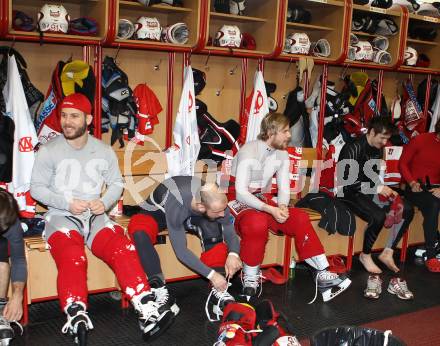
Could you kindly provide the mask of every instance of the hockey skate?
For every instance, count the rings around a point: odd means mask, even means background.
[[[0,317],[0,346],[8,346],[11,340],[13,339],[14,335],[14,331],[10,325],[9,321],[7,321],[1,314]]]
[[[322,296],[324,303],[331,300],[346,290],[351,284],[351,280],[347,278],[341,278],[338,274],[324,270],[314,272],[315,278],[315,295],[313,299],[307,304],[312,304],[316,299],[318,291],[319,290]]]
[[[165,284],[159,279],[153,279],[155,278],[149,280],[150,286],[151,286],[151,290],[154,294],[155,298],[155,302],[159,305],[159,312],[162,313],[167,310],[171,310],[175,317],[180,312],[180,308],[178,306],[175,298],[170,292]]]
[[[262,275],[261,271],[258,272],[258,274],[248,274],[243,271],[242,272],[241,278],[242,282],[242,287],[243,285],[241,296],[243,297],[249,302],[251,298],[258,296],[258,297],[261,295],[262,291],[262,281],[264,277]]]
[[[132,298],[132,303],[139,316],[139,326],[143,334],[143,339],[146,341],[150,341],[160,336],[168,328],[169,328],[174,321],[174,315],[172,311],[162,306],[162,312],[159,311],[159,305],[155,300],[155,295],[151,292],[144,292]]]
[[[86,308],[84,303],[80,302],[76,302],[71,304],[65,308],[65,312],[67,315],[67,321],[62,328],[62,333],[68,333],[74,337],[74,344],[80,346],[87,346],[87,338],[88,330],[93,329],[93,325],[87,313]]]
[[[220,316],[223,316],[223,311],[226,305],[232,302],[236,302],[234,298],[227,290],[223,291],[219,291],[213,287],[212,287],[205,304],[205,311],[209,321],[214,322],[220,320]],[[214,314],[215,318],[212,318],[211,312]]]

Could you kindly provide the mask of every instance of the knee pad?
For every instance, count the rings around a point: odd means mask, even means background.
[[[209,250],[202,253],[200,257],[200,259],[203,263],[209,267],[216,267],[220,268],[225,266],[225,264],[228,252],[228,249],[225,243],[219,243]]]
[[[102,229],[98,232],[93,240],[91,248],[93,253],[98,257],[102,259],[106,262],[112,262],[116,254],[121,253],[121,254],[127,251],[135,251],[135,247],[130,241],[129,239],[124,236],[122,227],[117,225],[112,228],[106,227]]]
[[[48,240],[48,244],[50,245],[50,251],[56,263],[57,267],[59,266],[68,267],[72,265],[83,270],[87,270],[87,260],[85,255],[84,244],[84,239],[78,232],[74,231],[66,232],[61,231],[57,231],[52,234]]]
[[[250,213],[245,215],[245,216],[241,218],[238,224],[241,234],[243,229],[248,229],[250,228],[257,238],[257,234],[260,235],[268,234],[269,224],[266,215],[265,215],[261,213]]]
[[[150,238],[152,243],[156,244],[157,240],[157,236],[159,231],[159,228],[156,220],[151,215],[141,214],[137,214],[132,216],[128,225],[128,233],[131,239],[134,241],[133,234],[136,232],[141,231],[147,234]]]

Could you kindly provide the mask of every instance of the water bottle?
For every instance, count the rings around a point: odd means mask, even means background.
[[[295,277],[295,272],[296,262],[294,257],[292,257],[290,262],[289,269],[289,280],[293,280]]]

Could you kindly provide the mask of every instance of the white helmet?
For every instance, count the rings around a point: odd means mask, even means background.
[[[417,62],[418,56],[418,55],[417,51],[413,48],[408,46],[405,50],[404,57],[404,64],[410,66],[415,66]]]
[[[135,34],[137,39],[146,40],[153,40],[160,41],[162,29],[159,22],[157,18],[153,17],[140,17],[135,25],[136,29]]]
[[[118,23],[118,30],[117,37],[123,39],[130,39],[133,35],[135,31],[135,29],[134,25],[130,20],[121,18]]]
[[[216,35],[216,45],[223,47],[232,47],[239,48],[241,45],[242,36],[240,30],[237,26],[231,25],[223,25]]]
[[[39,30],[42,32],[59,32],[66,33],[68,32],[70,17],[67,12],[63,5],[45,4],[40,10],[38,14],[38,20]]]
[[[373,52],[374,54],[373,48],[370,42],[366,41],[359,41],[359,42],[353,45],[354,46],[356,50],[355,55],[355,60],[362,61],[373,61]]]
[[[331,52],[331,47],[329,41],[326,39],[320,39],[316,42],[313,42],[310,47],[311,53],[312,55],[320,57],[326,57],[330,56]]]
[[[291,54],[303,54],[307,55],[308,54],[310,49],[311,43],[307,34],[303,33],[293,33],[288,36],[288,39],[291,46],[290,51]]]
[[[375,63],[386,65],[391,64],[392,60],[392,57],[390,53],[384,50],[375,50],[373,55],[373,59]]]
[[[168,42],[174,44],[186,44],[189,38],[189,33],[188,28],[186,24],[182,22],[180,22],[166,27],[162,29],[162,39],[164,42]]]

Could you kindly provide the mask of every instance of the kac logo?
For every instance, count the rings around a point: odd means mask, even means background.
[[[31,152],[33,151],[32,138],[29,136],[24,137],[20,138],[19,143],[19,151],[22,152]]]

